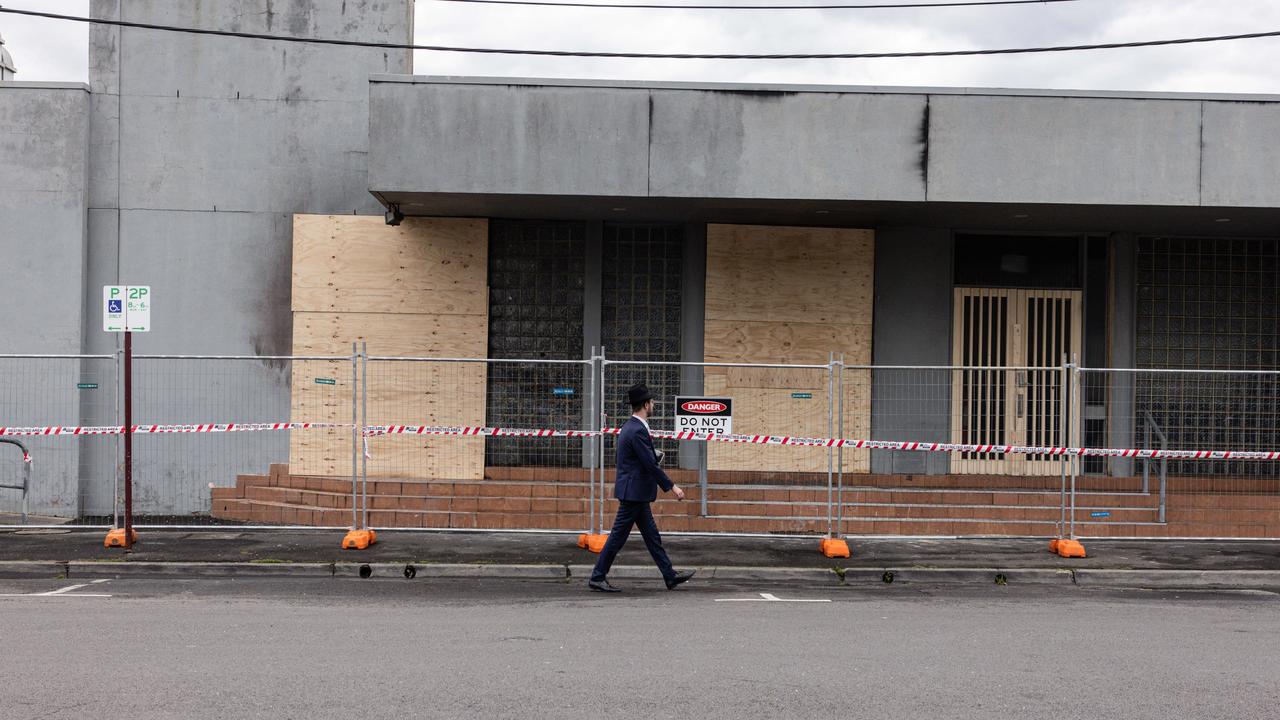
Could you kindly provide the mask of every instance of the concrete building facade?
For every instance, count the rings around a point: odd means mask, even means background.
[[[362,339],[376,355],[580,361],[601,345],[614,360],[825,364],[833,352],[866,369],[843,389],[845,437],[1133,447],[1149,416],[1175,447],[1275,449],[1279,386],[1265,373],[1242,385],[1192,389],[1138,374],[1100,375],[1077,399],[1078,438],[1057,424],[1060,382],[1035,368],[1060,368],[1063,355],[1090,369],[1280,371],[1280,97],[1202,94],[617,82],[412,76],[408,52],[202,37],[94,26],[89,87],[0,83],[0,254],[30,271],[0,289],[0,301],[32,305],[6,336],[5,352],[111,353],[118,340],[96,328],[102,284],[151,284],[156,300],[155,332],[140,338],[138,352],[266,356],[343,354]],[[270,476],[342,477],[350,457],[306,454],[303,441],[281,437],[251,447],[227,444],[226,463],[199,438],[170,440],[144,454],[142,476],[165,479],[140,496],[145,513],[330,524],[321,500],[228,486],[287,458],[292,468]],[[178,9],[167,3],[94,1],[95,17],[293,35],[408,43],[412,34],[412,2],[243,2]],[[480,366],[444,374],[390,374],[373,410],[401,423],[415,406],[440,424],[578,423],[590,417],[580,404],[548,405],[528,384],[570,385],[574,378],[506,378]],[[798,400],[828,397],[821,376],[656,365],[613,381],[647,380],[668,400],[678,394],[733,394],[744,430],[822,436],[826,417]],[[592,458],[578,446],[530,454],[511,445],[385,441],[370,470],[398,498],[412,482],[496,483],[526,481],[520,467],[558,468],[573,483]],[[155,382],[205,382],[210,388],[152,399],[145,411],[159,422],[213,422],[264,414],[337,421],[350,407],[331,402],[324,417],[303,417],[302,378],[325,373],[263,361],[237,373],[233,392],[213,380],[170,375],[152,360]],[[976,488],[1046,489],[1058,465],[951,453],[849,452],[843,470],[868,485]],[[99,515],[112,504],[109,462],[49,443],[64,480],[36,493],[43,513]],[[726,483],[765,482],[750,474],[821,476],[826,458],[709,449],[671,446],[682,473],[705,464]],[[1173,467],[1201,489],[1275,493],[1275,467],[1206,463]],[[391,503],[375,524],[486,523],[447,496],[443,508]],[[1127,492],[1140,467],[1122,459],[1084,463],[1100,491]],[[1251,520],[1211,534],[1280,534],[1280,513]],[[62,391],[60,418],[84,422],[85,398]],[[985,381],[948,366],[1029,367]],[[450,405],[432,406],[431,382],[469,389]],[[215,471],[191,482],[186,464],[195,455]],[[708,529],[782,530],[726,521]],[[853,531],[925,531],[871,523]],[[522,392],[538,409],[502,404]],[[295,487],[291,490],[341,494],[337,486]]]

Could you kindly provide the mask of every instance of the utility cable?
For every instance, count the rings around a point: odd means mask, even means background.
[[[504,48],[461,47],[286,36],[183,27],[83,17],[0,7],[0,14],[14,14],[86,23],[202,35],[341,46],[480,54],[599,58],[719,60],[784,60],[916,58],[1028,54],[1166,46],[1278,37],[1280,30],[1239,34],[1093,44],[1009,48],[929,51],[839,53],[772,53],[750,54],[715,53],[660,53],[548,50]]]
[[[440,2],[561,8],[641,9],[704,10],[829,10],[852,9],[908,9],[1042,4],[1069,2],[1074,2],[1078,0],[976,0],[953,2],[915,2],[898,4],[884,3],[801,5],[694,5],[648,4],[593,3],[583,2],[558,2],[539,0],[434,0]]]

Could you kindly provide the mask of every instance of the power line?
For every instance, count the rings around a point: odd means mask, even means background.
[[[548,50],[501,48],[459,47],[284,36],[171,26],[115,20],[98,19],[0,7],[0,13],[7,13],[94,24],[204,35],[287,42],[387,49],[419,50],[438,52],[591,58],[749,60],[914,58],[1026,54],[1164,46],[1255,39],[1280,36],[1280,30],[1240,34],[1113,43],[1038,47],[902,52],[735,54],[709,53],[656,53]]]
[[[631,4],[545,1],[541,0],[434,0],[440,2],[499,5],[574,8],[642,9],[709,10],[824,10],[847,9],[905,9],[1044,4],[1078,1],[1074,0],[976,0],[953,2],[915,2],[898,4],[884,3],[805,5],[682,5],[660,4]]]

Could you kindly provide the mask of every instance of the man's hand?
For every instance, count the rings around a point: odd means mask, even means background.
[[[677,485],[673,485],[672,491],[678,501],[683,501],[685,498],[685,492]]]

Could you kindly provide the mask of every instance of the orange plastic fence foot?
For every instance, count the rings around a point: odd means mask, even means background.
[[[355,549],[362,550],[367,548],[376,542],[376,534],[373,530],[365,529],[352,529],[347,533],[342,542],[342,549]]]
[[[124,528],[116,528],[109,531],[104,540],[104,547],[110,548],[117,547],[125,547],[126,543],[126,537]],[[138,534],[136,530],[132,530],[130,536],[131,544],[136,544],[138,541]]]
[[[1067,558],[1082,558],[1086,557],[1086,552],[1084,547],[1079,541],[1072,539],[1056,539],[1050,543],[1050,550],[1062,557]]]
[[[578,538],[578,546],[593,553],[600,553],[603,549],[608,537],[606,534],[593,534],[588,533],[584,534],[580,534]]]
[[[846,558],[850,557],[850,551],[847,543],[844,539],[834,538],[824,538],[820,543],[820,552],[829,558]]]

